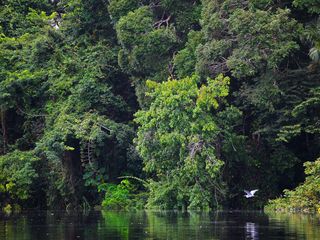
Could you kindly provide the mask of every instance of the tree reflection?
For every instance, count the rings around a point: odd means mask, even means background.
[[[86,214],[81,213],[53,212],[44,212],[23,214],[4,218],[0,217],[0,239],[11,240],[62,240],[79,239],[90,240],[111,239],[122,240],[137,239],[141,240],[146,239],[163,239],[182,240],[189,239],[232,240],[245,239],[249,240],[268,239],[276,238],[285,240],[289,239],[310,240],[314,240],[319,239],[320,233],[320,221],[319,217],[313,215],[285,214],[267,214],[260,212],[215,212],[211,213],[205,212],[150,211],[124,212],[101,211],[103,212],[93,212]]]

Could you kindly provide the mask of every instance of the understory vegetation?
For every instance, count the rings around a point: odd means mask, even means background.
[[[268,205],[266,206],[266,210],[284,211],[295,212],[314,212],[318,211],[320,214],[320,204],[319,200],[320,194],[320,159],[318,159],[314,162],[307,162],[304,164],[306,168],[305,172],[307,176],[305,182],[297,187],[296,189],[292,190],[284,190],[284,197],[269,201]]]
[[[220,208],[249,209],[261,208],[267,204],[267,209],[291,211],[310,211],[319,209],[320,193],[320,2],[307,0],[274,1],[270,0],[33,0],[2,0],[0,4],[0,208],[9,211],[21,208],[58,209],[87,209],[96,206],[115,209],[132,208],[183,209],[207,210]],[[244,199],[243,189],[259,189],[254,199]]]

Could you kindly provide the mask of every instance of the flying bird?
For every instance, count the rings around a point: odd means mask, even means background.
[[[247,198],[251,198],[255,196],[253,195],[259,190],[257,189],[253,190],[249,191],[245,190],[243,191],[247,194],[245,195],[243,195]]]

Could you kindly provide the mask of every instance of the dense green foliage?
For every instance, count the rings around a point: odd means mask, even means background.
[[[1,182],[0,186],[1,198],[1,202],[5,202],[13,199],[17,201],[24,200],[28,199],[34,190],[32,185],[35,180],[38,176],[37,172],[36,174],[35,163],[39,160],[35,155],[33,151],[25,152],[21,152],[15,151],[4,156],[0,157],[0,167],[1,171],[0,178]]]
[[[162,207],[168,209],[179,207],[199,208],[204,209],[218,205],[218,195],[223,195],[223,188],[221,184],[220,172],[223,162],[218,158],[217,139],[222,132],[223,126],[220,126],[221,120],[228,121],[225,117],[230,116],[235,119],[240,115],[236,109],[228,108],[223,111],[219,107],[219,102],[228,95],[229,79],[221,75],[213,80],[208,78],[207,83],[198,89],[199,77],[195,76],[179,80],[169,80],[160,84],[150,81],[146,83],[152,90],[147,95],[152,99],[149,109],[137,112],[135,121],[141,126],[138,130],[136,142],[138,151],[143,159],[146,172],[155,173],[156,182],[152,181],[150,185],[150,192],[149,205]]]
[[[107,207],[105,208],[119,209],[123,209],[127,207],[130,203],[130,191],[132,191],[132,186],[131,186],[129,181],[127,180],[122,180],[118,185],[112,184],[108,184],[100,185],[98,190],[106,192],[105,193],[105,197],[103,201],[102,202],[102,206]]]
[[[277,197],[285,189],[292,189],[304,181],[303,163],[320,157],[320,19],[320,4],[318,0],[273,1],[269,0],[77,0],[19,0],[3,0],[0,6],[0,208],[10,204],[43,208],[49,207],[82,208],[101,204],[107,208],[120,208],[136,203],[140,205],[147,195],[146,206],[152,208],[189,208],[204,209],[221,207],[242,208],[262,207],[268,199]],[[318,173],[311,173],[311,162],[305,174],[310,174],[305,183],[289,194],[291,199],[310,191],[313,201],[320,201],[316,191]],[[252,202],[243,198],[243,189],[259,187],[258,197]],[[123,180],[122,176],[129,177],[130,183]]]
[[[290,191],[291,190],[284,190],[284,197],[279,199],[271,200],[266,207],[267,210],[286,211],[293,211],[291,212],[302,211],[306,212],[313,211],[320,211],[320,205],[319,201],[320,191],[320,177],[319,179],[320,171],[320,158],[314,162],[307,162],[304,164],[306,168],[304,172],[308,175],[304,183],[300,185],[295,189]]]

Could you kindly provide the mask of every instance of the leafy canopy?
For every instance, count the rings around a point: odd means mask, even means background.
[[[199,88],[199,77],[195,75],[178,80],[170,79],[166,82],[158,83],[148,80],[147,84],[150,90],[147,95],[152,99],[149,109],[137,111],[135,121],[140,125],[135,141],[137,145],[137,149],[144,161],[144,169],[148,172],[156,175],[158,180],[152,181],[149,202],[149,206],[174,207],[188,206],[192,208],[206,208],[213,204],[211,195],[218,187],[220,169],[223,163],[217,156],[215,143],[220,132],[215,115],[224,99],[229,94],[229,78],[220,75],[215,79],[209,79]]]

